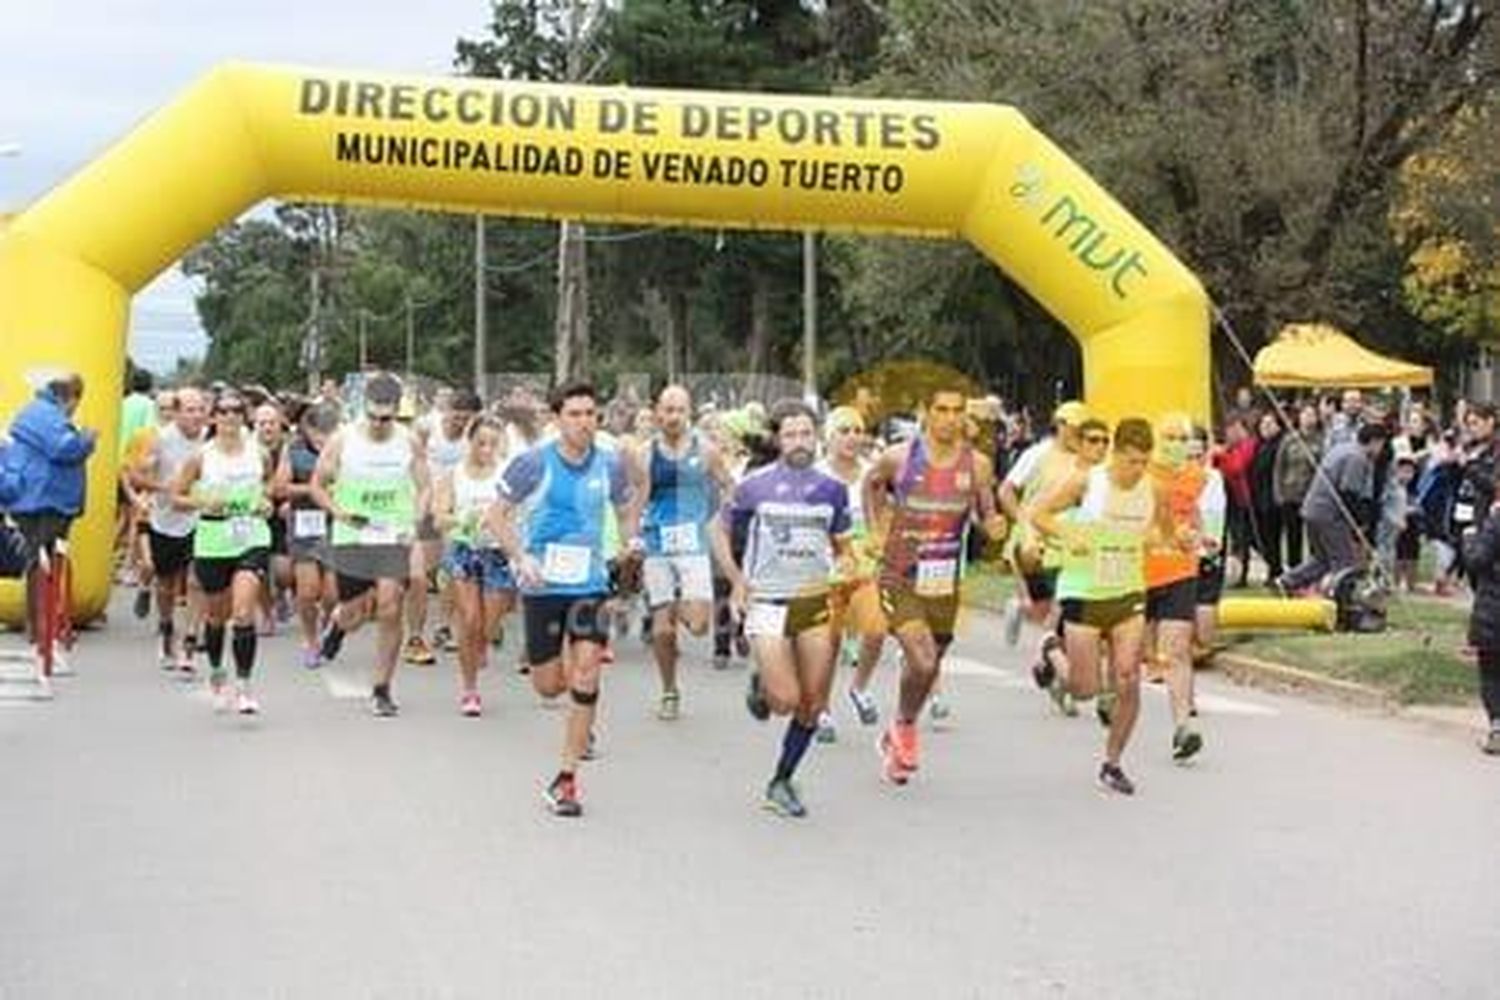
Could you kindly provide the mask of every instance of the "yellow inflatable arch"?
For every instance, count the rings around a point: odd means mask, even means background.
[[[1081,342],[1088,400],[1107,416],[1186,411],[1206,418],[1209,406],[1208,306],[1201,284],[1162,244],[1018,112],[1008,106],[568,86],[436,77],[411,77],[233,64],[220,67],[0,230],[0,339],[6,355],[0,379],[0,412],[13,413],[29,394],[26,372],[60,364],[80,369],[88,384],[80,421],[101,431],[100,450],[89,466],[90,509],[74,531],[75,607],[85,617],[99,614],[108,597],[119,407],[129,297],[215,228],[266,197],[377,203],[515,215],[773,229],[830,229],[968,239],[1061,320]],[[14,587],[0,593],[0,618],[17,621],[21,604]]]

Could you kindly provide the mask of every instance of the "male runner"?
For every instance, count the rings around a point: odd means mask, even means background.
[[[1204,529],[1198,506],[1207,481],[1201,465],[1190,461],[1188,450],[1192,434],[1191,420],[1184,414],[1168,414],[1158,421],[1158,452],[1150,467],[1158,505],[1162,505],[1171,525],[1167,543],[1150,549],[1144,554],[1147,591],[1146,618],[1152,641],[1147,641],[1147,651],[1165,662],[1174,724],[1172,758],[1182,762],[1197,754],[1202,746],[1202,738],[1192,725],[1190,716],[1192,688],[1192,640],[1197,608],[1200,542]]]
[[[733,480],[718,448],[691,427],[692,400],[687,388],[670,384],[659,393],[654,410],[655,435],[644,440],[636,453],[636,467],[646,472],[648,488],[642,531],[645,554],[643,577],[650,618],[649,638],[661,678],[662,690],[658,716],[665,721],[679,717],[681,697],[677,677],[679,654],[677,624],[682,624],[694,636],[706,635],[712,611],[713,585],[707,529],[720,500],[733,490]]]
[[[969,445],[964,435],[966,395],[960,387],[940,384],[927,395],[923,427],[916,437],[883,451],[864,481],[864,510],[882,560],[879,575],[882,609],[903,654],[896,717],[879,739],[883,777],[895,784],[905,784],[920,765],[916,720],[938,681],[942,658],[952,641],[960,603],[959,590],[969,522],[974,514],[988,537],[999,540],[1005,534],[1006,522],[995,506],[995,485],[992,461]]]
[[[1140,672],[1146,605],[1145,552],[1148,543],[1168,537],[1169,526],[1163,523],[1165,505],[1157,505],[1154,484],[1146,474],[1155,439],[1149,422],[1138,418],[1125,418],[1116,427],[1109,463],[1078,473],[1042,502],[1032,515],[1032,523],[1045,539],[1063,548],[1064,560],[1058,583],[1067,656],[1066,676],[1061,679],[1075,699],[1093,698],[1100,689],[1100,643],[1107,640],[1116,704],[1100,717],[1108,719],[1109,728],[1099,780],[1103,786],[1122,795],[1133,795],[1135,786],[1121,768],[1121,759],[1139,712]]]
[[[333,433],[322,449],[310,483],[312,495],[332,517],[331,552],[339,602],[331,615],[320,646],[322,660],[335,660],[346,634],[354,631],[372,612],[378,623],[370,710],[377,717],[395,717],[400,710],[390,693],[401,645],[403,592],[409,580],[418,511],[427,509],[430,486],[426,458],[419,440],[395,422],[403,391],[399,379],[379,372],[364,384],[364,419]]]
[[[1109,446],[1109,428],[1102,421],[1090,418],[1081,402],[1071,401],[1059,405],[1054,414],[1055,435],[1027,448],[1007,474],[999,489],[1000,508],[1018,525],[1011,552],[1012,562],[1019,576],[1020,596],[1007,602],[1005,610],[1005,639],[1012,646],[1018,641],[1022,616],[1046,629],[1031,673],[1038,686],[1057,694],[1064,689],[1051,684],[1059,669],[1065,669],[1060,630],[1056,628],[1055,599],[1060,554],[1044,547],[1039,536],[1028,523],[1038,501],[1060,486],[1075,472],[1103,461]],[[1063,701],[1059,706],[1069,715],[1072,708]]]
[[[453,390],[445,388],[438,390],[431,414],[415,423],[416,434],[424,444],[431,482],[435,483],[451,474],[461,463],[468,450],[467,428],[483,409],[482,399],[472,390]],[[432,665],[437,657],[425,637],[429,606],[429,576],[442,562],[447,541],[436,525],[432,510],[419,510],[418,545],[412,547],[411,581],[407,591],[405,608],[407,634],[404,656],[406,662],[416,665]],[[441,623],[435,631],[435,645],[447,648],[453,642],[449,621],[453,600],[452,590],[445,581],[440,596]]]
[[[207,407],[203,394],[193,387],[177,391],[175,421],[158,434],[153,446],[134,471],[133,481],[137,490],[153,497],[148,523],[148,548],[156,589],[161,668],[189,675],[193,674],[192,651],[177,639],[176,608],[188,592],[188,572],[193,550],[193,534],[198,519],[194,512],[176,509],[173,500],[173,485],[190,459],[195,458],[207,439],[206,425]]]
[[[609,571],[603,551],[607,507],[614,508],[626,551],[632,557],[641,549],[638,534],[640,485],[628,454],[596,446],[599,411],[595,388],[584,381],[560,386],[551,400],[558,427],[558,437],[513,459],[500,479],[499,500],[489,510],[487,523],[509,558],[522,592],[527,662],[535,691],[549,700],[569,691],[573,703],[565,721],[560,770],[544,791],[544,800],[555,815],[573,817],[582,815],[576,771],[587,753],[598,702],[602,654],[609,639]]]
[[[830,619],[829,584],[835,557],[847,561],[851,522],[847,487],[813,467],[817,446],[816,415],[800,401],[785,401],[774,407],[770,426],[779,449],[779,459],[744,478],[712,530],[715,556],[731,581],[731,604],[744,623],[756,669],[751,676],[747,705],[752,715],[763,722],[771,713],[790,716],[775,771],[765,793],[765,807],[788,817],[804,817],[807,812],[791,780],[816,731],[818,718],[826,706],[833,677],[835,645]],[[746,538],[743,567],[734,558],[732,535]]]

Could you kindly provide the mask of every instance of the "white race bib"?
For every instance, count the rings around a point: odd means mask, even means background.
[[[663,525],[660,529],[661,548],[664,555],[686,555],[697,554],[699,550],[699,530],[697,524],[689,522],[681,524]]]
[[[324,537],[326,530],[326,519],[325,512],[320,509],[293,509],[293,538],[303,539]]]
[[[257,518],[239,516],[228,519],[228,533],[232,542],[237,545],[245,545],[252,541],[256,527]]]
[[[1105,588],[1117,588],[1129,585],[1139,576],[1141,564],[1141,553],[1138,549],[1101,546],[1095,550],[1094,576],[1096,584]]]
[[[784,637],[789,605],[769,603],[753,602],[748,607],[744,627],[746,636],[755,636]]]
[[[592,556],[590,548],[584,546],[549,543],[545,547],[543,563],[543,576],[546,583],[568,586],[578,586],[587,582],[591,565]]]
[[[957,560],[952,558],[946,559],[930,559],[918,561],[916,568],[915,591],[917,595],[925,597],[945,597],[954,593],[957,573]]]
[[[1454,521],[1460,524],[1466,524],[1474,521],[1474,505],[1466,503],[1455,503],[1453,514]]]

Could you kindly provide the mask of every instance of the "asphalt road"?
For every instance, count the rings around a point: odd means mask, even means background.
[[[758,808],[781,728],[752,722],[742,708],[743,669],[714,673],[694,645],[685,664],[684,718],[672,724],[654,719],[654,680],[639,642],[624,639],[605,683],[602,758],[583,773],[586,817],[560,821],[542,811],[538,789],[554,768],[561,716],[540,706],[504,652],[482,678],[488,713],[478,721],[457,716],[453,666],[405,670],[398,678],[399,720],[373,720],[357,698],[369,638],[355,637],[336,672],[304,673],[287,638],[266,641],[262,718],[213,715],[205,693],[164,677],[154,666],[147,629],[117,605],[113,625],[84,637],[77,673],[49,704],[0,704],[0,997],[946,997],[1492,997],[1500,995],[1500,762],[1483,759],[1465,739],[1414,724],[1202,682],[1206,753],[1190,768],[1171,764],[1165,694],[1153,689],[1127,765],[1141,789],[1133,800],[1104,796],[1093,783],[1101,732],[1090,719],[1061,720],[1023,678],[1022,657],[1001,645],[994,619],[970,618],[946,684],[957,715],[946,732],[925,732],[922,774],[904,790],[880,783],[872,738],[840,703],[840,742],[812,750],[800,781],[812,815],[803,822],[779,819]],[[881,671],[883,706],[889,705],[892,670]]]

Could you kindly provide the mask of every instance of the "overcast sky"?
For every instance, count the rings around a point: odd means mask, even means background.
[[[0,0],[0,145],[20,144],[20,155],[0,157],[0,208],[17,209],[60,183],[137,123],[219,62],[232,59],[435,73],[450,73],[456,38],[481,36],[489,19],[490,0],[257,0],[253,3],[216,3],[203,0],[70,0],[60,3]],[[173,267],[137,296],[133,309],[130,349],[138,363],[169,371],[178,356],[202,354],[203,340],[193,307],[193,286]]]

